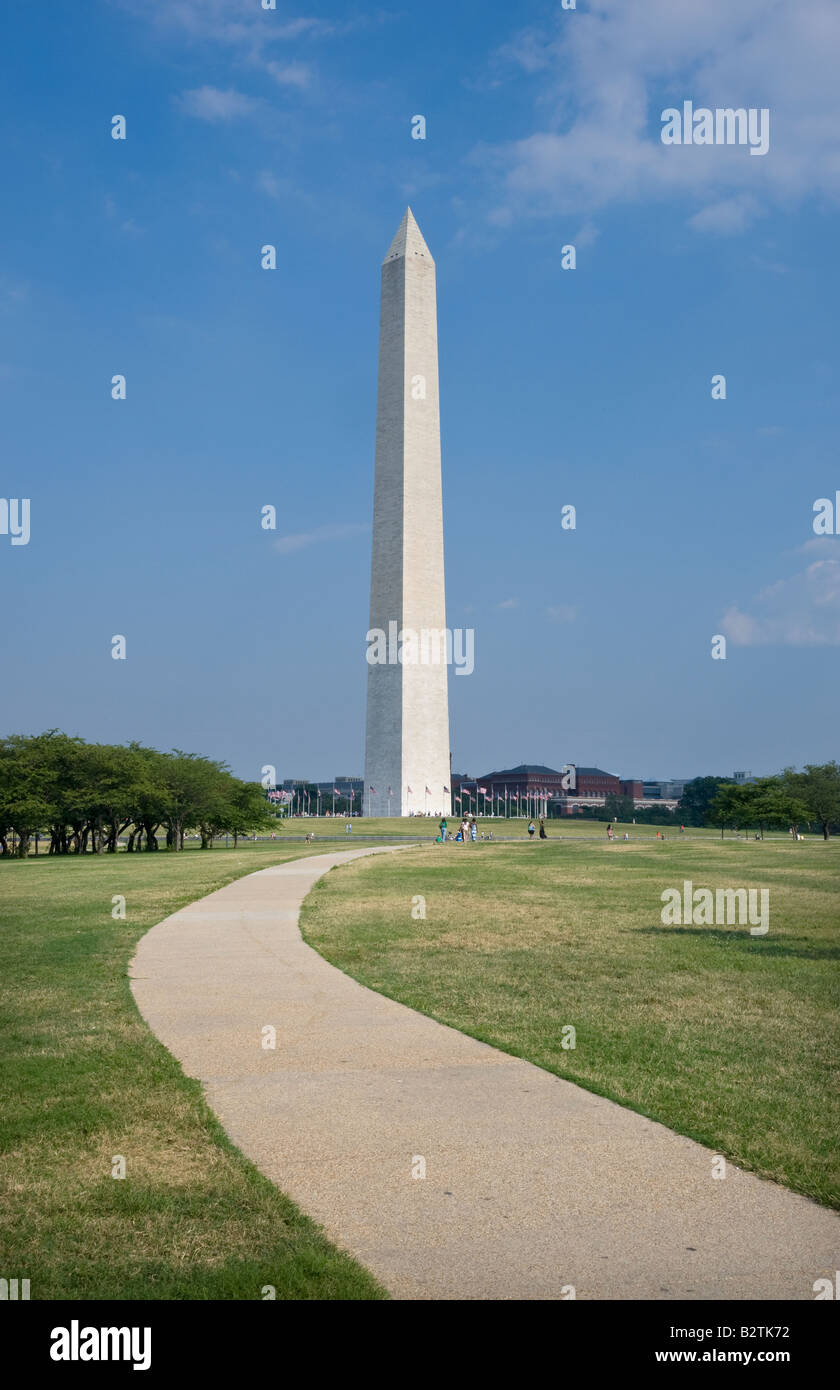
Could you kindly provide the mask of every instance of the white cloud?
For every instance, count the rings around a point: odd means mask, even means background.
[[[560,604],[547,607],[545,611],[549,619],[554,622],[571,622],[575,620],[577,615],[577,611],[576,607],[565,604]]]
[[[266,69],[274,80],[280,85],[293,86],[300,88],[308,87],[312,80],[311,68],[306,64],[295,62],[283,64],[270,60],[266,65]]]
[[[275,542],[275,547],[281,554],[287,554],[295,552],[314,544],[332,540],[337,540],[367,532],[370,527],[364,523],[350,523],[338,525],[327,525],[306,533],[293,533],[278,538]]]
[[[519,599],[511,597],[501,602],[497,605],[499,609],[508,610],[516,608],[518,605]]]
[[[539,128],[515,142],[478,149],[473,157],[486,167],[493,187],[491,221],[503,226],[505,210],[512,216],[592,211],[621,202],[679,197],[695,204],[692,223],[698,230],[731,233],[744,229],[767,205],[795,203],[810,195],[840,198],[840,149],[835,136],[840,116],[840,9],[835,0],[811,0],[805,5],[776,0],[646,0],[643,6],[622,0],[591,0],[586,11],[557,11],[553,28],[540,34],[532,29],[514,38],[499,56],[528,76],[540,116]],[[745,146],[663,146],[660,139],[660,111],[685,100],[707,107],[765,107],[770,109],[770,150],[765,156],[752,157]]]
[[[229,45],[266,45],[307,36],[314,37],[329,36],[337,28],[333,23],[312,17],[300,17],[284,21],[277,12],[263,11],[258,0],[115,0],[118,7],[154,24],[160,29],[174,32],[196,41],[214,41]]]
[[[739,233],[752,223],[761,211],[761,207],[756,198],[746,192],[709,205],[688,219],[688,225],[701,232],[712,232],[725,235]]]
[[[205,86],[182,93],[179,100],[182,107],[187,113],[199,119],[215,123],[220,123],[254,116],[261,110],[262,102],[232,89],[224,91],[211,86]]]
[[[840,559],[832,558],[823,551],[826,558],[817,559],[802,572],[773,584],[758,594],[752,604],[753,612],[746,612],[733,603],[720,623],[720,630],[733,645],[751,646],[762,645],[806,646],[840,645]],[[803,549],[814,548],[814,542],[807,542]]]
[[[292,200],[314,209],[317,205],[317,199],[305,191],[299,188],[288,178],[284,176],[279,176],[269,170],[263,170],[258,173],[255,183],[258,189],[273,199],[287,204]]]

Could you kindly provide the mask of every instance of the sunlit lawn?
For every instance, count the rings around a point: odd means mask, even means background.
[[[651,1116],[757,1171],[832,1205],[840,1203],[837,1157],[838,1110],[837,1065],[840,935],[840,843],[811,840],[724,841],[712,831],[655,841],[655,827],[639,827],[629,843],[606,844],[604,825],[596,842],[580,836],[543,843],[430,845],[339,867],[317,884],[304,905],[303,934],[331,961],[364,983],[430,1015]],[[770,887],[770,928],[766,937],[754,937],[743,927],[662,926],[660,893],[689,879],[697,887]],[[563,1028],[576,1028],[576,1049],[563,1050]],[[418,895],[425,899],[425,919],[411,916]]]

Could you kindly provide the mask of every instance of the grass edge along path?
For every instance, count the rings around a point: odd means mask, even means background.
[[[273,844],[229,851],[21,861],[0,865],[0,967],[4,981],[2,1020],[6,1061],[0,1077],[0,1274],[30,1281],[30,1299],[252,1300],[374,1300],[388,1297],[370,1273],[342,1251],[234,1146],[206,1102],[200,1082],[189,1077],[143,1021],[131,992],[129,970],[139,940],[149,928],[194,900],[256,870],[320,851]],[[111,918],[114,894],[126,899],[126,920]],[[125,1178],[112,1176],[118,1156],[125,1160]]]
[[[840,1183],[832,1109],[838,1102],[833,1080],[837,1018],[837,860],[832,847],[677,840],[656,844],[431,847],[401,853],[396,860],[361,860],[329,872],[310,892],[300,917],[304,939],[332,964],[365,985],[433,1019],[594,1092],[713,1149],[744,1168],[831,1207],[840,1206]],[[751,939],[747,929],[665,928],[659,923],[661,889],[687,880],[701,885],[771,884],[772,926],[766,939]],[[576,1050],[562,1050],[562,1026],[577,1026]],[[414,920],[409,910],[417,895],[423,895],[426,919]]]

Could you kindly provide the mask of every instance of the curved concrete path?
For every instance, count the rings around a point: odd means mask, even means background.
[[[578,1299],[814,1299],[813,1282],[840,1269],[840,1218],[804,1198],[728,1165],[725,1180],[712,1178],[713,1152],[607,1100],[452,1030],[357,984],[303,943],[297,925],[299,906],[312,884],[330,868],[376,849],[317,855],[251,874],[165,919],[140,940],[131,985],[144,1018],[189,1074],[202,1080],[210,1104],[239,1149],[401,1299],[560,1299],[573,1287]],[[276,1050],[261,1047],[263,1025],[276,1027]],[[412,1177],[420,1159],[425,1161],[426,1179]]]

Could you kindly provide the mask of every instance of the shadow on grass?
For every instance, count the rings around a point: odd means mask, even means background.
[[[748,928],[709,928],[692,926],[654,926],[627,929],[634,935],[663,936],[679,937],[684,936],[742,949],[748,946],[751,950],[775,957],[793,957],[815,960],[840,960],[840,946],[799,945],[805,938],[789,936],[773,937],[771,933],[764,937],[750,936]]]

